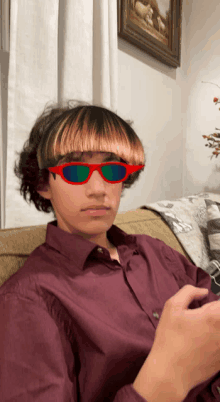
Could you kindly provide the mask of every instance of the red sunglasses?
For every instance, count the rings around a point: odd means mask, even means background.
[[[146,165],[129,165],[124,163],[118,162],[109,162],[98,164],[91,164],[80,162],[71,162],[59,166],[53,167],[49,167],[48,170],[52,173],[59,174],[62,178],[62,179],[68,183],[78,185],[86,183],[90,178],[94,170],[98,170],[102,178],[106,181],[110,183],[117,183],[125,181],[129,175],[143,168]]]

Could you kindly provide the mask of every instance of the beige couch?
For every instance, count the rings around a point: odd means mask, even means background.
[[[0,230],[0,286],[14,273],[21,267],[22,267],[25,261],[34,249],[45,242],[46,230],[47,225],[41,225],[37,226],[34,226]],[[168,245],[184,255],[192,262],[190,258],[184,250],[176,237],[162,218],[159,213],[144,209],[138,208],[138,209],[117,214],[114,224],[116,225],[128,234],[144,234],[163,240]]]

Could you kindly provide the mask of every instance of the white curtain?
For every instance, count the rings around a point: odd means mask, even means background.
[[[11,0],[10,15],[10,42],[8,92],[7,132],[6,164],[1,171],[1,189],[5,189],[1,194],[1,229],[46,224],[53,219],[53,215],[38,211],[33,204],[27,204],[18,190],[19,182],[13,172],[14,162],[18,160],[15,150],[20,152],[38,115],[42,112],[46,104],[63,100],[74,99],[102,105],[117,113],[118,74],[117,45],[117,0]],[[4,135],[0,145],[3,150]]]

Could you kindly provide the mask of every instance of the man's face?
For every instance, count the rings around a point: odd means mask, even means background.
[[[113,184],[106,182],[96,169],[92,174],[88,182],[81,185],[70,184],[64,181],[60,175],[56,175],[55,181],[50,171],[49,180],[49,186],[38,192],[43,197],[50,200],[53,206],[56,215],[58,227],[70,233],[81,235],[82,237],[107,248],[109,245],[106,235],[106,233],[112,225],[114,221],[119,207],[121,194],[123,187],[123,182]],[[90,164],[103,163],[111,153],[99,152],[93,153],[84,153],[82,161]],[[99,216],[89,214],[82,210],[93,205],[104,205],[110,208],[104,215]],[[59,165],[63,164],[60,161]]]

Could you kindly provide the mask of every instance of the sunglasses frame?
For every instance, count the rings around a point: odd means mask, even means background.
[[[57,174],[61,176],[63,180],[69,184],[76,185],[81,185],[87,183],[91,176],[94,171],[97,170],[105,181],[110,183],[113,184],[122,182],[126,180],[129,175],[139,170],[145,166],[146,165],[131,165],[119,162],[108,162],[97,164],[91,164],[80,162],[69,162],[71,163],[66,163],[55,167],[51,167],[47,168],[51,173],[53,173]],[[63,174],[63,168],[64,168],[72,165],[79,165],[88,166],[90,169],[89,175],[85,181],[78,183],[71,182],[66,179]],[[125,177],[121,180],[117,181],[110,181],[105,178],[101,170],[102,166],[110,165],[114,164],[112,165],[117,165],[124,166],[126,169],[126,173]]]

